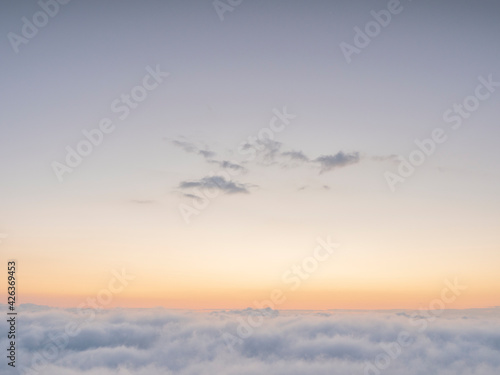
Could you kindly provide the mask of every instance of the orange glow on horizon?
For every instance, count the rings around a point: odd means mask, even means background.
[[[246,291],[242,293],[237,291],[204,293],[165,293],[163,297],[151,296],[138,296],[124,293],[120,295],[113,296],[109,301],[105,295],[63,294],[38,294],[24,293],[19,298],[19,303],[30,303],[65,308],[77,307],[83,305],[87,307],[98,306],[104,308],[146,308],[161,307],[175,309],[191,309],[195,310],[212,309],[237,309],[270,307],[277,310],[317,310],[340,309],[371,310],[408,309],[432,309],[439,308],[439,303],[433,307],[432,301],[440,299],[440,293],[425,291],[409,293],[400,291],[370,292],[360,290],[314,291],[309,290],[284,293],[272,301],[270,292],[254,291]],[[498,295],[483,292],[481,293],[464,293],[456,298],[453,302],[444,304],[446,309],[486,308],[500,305]]]

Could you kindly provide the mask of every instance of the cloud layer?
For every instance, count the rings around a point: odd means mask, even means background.
[[[369,363],[385,352],[383,347],[395,343],[401,331],[408,331],[411,343],[379,373],[390,375],[415,375],[424,374],[447,375],[498,375],[500,371],[500,326],[499,309],[446,312],[434,321],[429,321],[425,330],[419,330],[421,320],[409,318],[411,312],[275,312],[266,316],[261,325],[255,328],[247,338],[237,340],[230,351],[226,336],[239,337],[238,332],[255,310],[201,312],[154,309],[135,310],[119,309],[96,312],[55,309],[43,309],[31,306],[21,311],[24,323],[19,325],[20,335],[17,341],[20,374],[24,374],[29,367],[42,375],[108,375],[112,374],[157,375],[251,375],[255,374],[292,375],[306,375],[364,374]],[[80,333],[66,340],[63,335],[69,323],[80,327]],[[6,333],[6,321],[0,321],[0,330]],[[1,347],[7,347],[6,337],[2,334]]]

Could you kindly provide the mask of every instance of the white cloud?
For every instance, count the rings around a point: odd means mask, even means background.
[[[417,325],[409,319],[410,313],[382,312],[283,312],[266,316],[263,325],[255,329],[251,335],[234,346],[234,351],[229,350],[224,339],[224,333],[235,335],[243,316],[254,312],[248,310],[203,312],[150,309],[139,310],[116,309],[97,312],[91,322],[81,326],[81,332],[67,341],[54,357],[39,367],[37,373],[43,375],[129,375],[164,375],[249,375],[266,373],[276,375],[306,375],[364,374],[365,363],[374,361],[377,355],[384,352],[380,344],[389,345],[396,341],[400,331],[409,331],[412,342],[381,374],[393,375],[398,374],[412,375],[432,373],[438,375],[498,375],[500,371],[500,324],[499,309],[459,311],[455,310],[447,311],[420,332]],[[23,322],[19,325],[20,335],[17,341],[20,368],[30,367],[33,359],[51,345],[50,337],[57,337],[64,334],[67,323],[82,323],[86,314],[79,316],[75,310],[43,309],[29,306],[20,311]],[[8,344],[4,334],[0,341],[2,348]],[[6,321],[1,321],[0,330],[6,332]]]

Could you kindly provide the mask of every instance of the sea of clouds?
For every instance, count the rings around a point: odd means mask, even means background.
[[[61,309],[22,304],[17,319],[16,356],[16,369],[7,366],[5,355],[0,366],[5,374],[76,375],[160,375],[251,375],[255,374],[292,375],[376,374],[399,375],[500,375],[500,308],[469,310],[448,310],[438,316],[423,312],[397,311],[362,312],[358,311],[264,311],[265,317],[258,310],[222,311],[184,311],[161,309],[130,309],[92,310]],[[2,333],[0,341],[4,353],[9,344],[6,335]],[[8,324],[3,318],[0,322],[0,332],[7,332]]]

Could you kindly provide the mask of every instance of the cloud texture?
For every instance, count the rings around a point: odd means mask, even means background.
[[[255,328],[247,338],[239,340],[238,331],[251,314],[252,310],[200,312],[187,311],[183,312],[160,309],[135,310],[125,309],[79,312],[72,310],[27,307],[22,312],[23,323],[19,325],[20,335],[18,342],[19,373],[50,375],[108,375],[112,374],[157,375],[249,375],[253,374],[298,375],[365,374],[367,363],[373,363],[378,355],[385,353],[383,347],[395,342],[401,331],[409,332],[411,343],[379,373],[390,375],[417,375],[424,374],[447,375],[496,375],[500,373],[500,328],[499,309],[447,312],[428,324],[426,330],[420,330],[422,319],[409,319],[410,313],[400,312],[275,312],[266,316],[261,325]],[[68,324],[79,324],[80,333],[65,341],[64,332]],[[238,338],[231,349],[227,344],[226,335]],[[2,334],[1,347],[7,347],[6,337]],[[0,329],[6,333],[6,321],[1,321]]]

